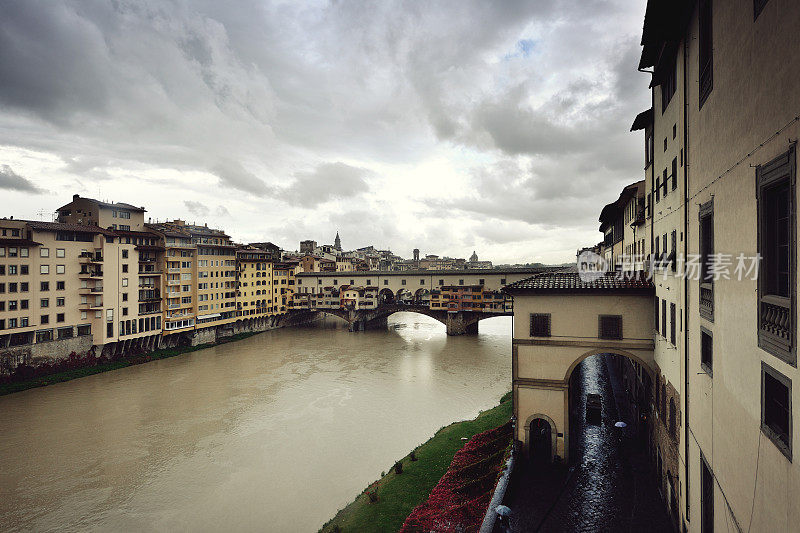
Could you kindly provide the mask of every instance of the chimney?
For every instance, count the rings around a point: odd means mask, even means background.
[[[79,194],[74,194],[73,197],[73,201],[77,201],[80,197]]]

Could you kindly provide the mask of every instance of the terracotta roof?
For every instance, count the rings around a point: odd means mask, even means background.
[[[521,292],[587,292],[618,291],[654,291],[653,283],[648,278],[646,273],[641,271],[621,274],[609,272],[593,280],[588,279],[584,281],[578,272],[564,272],[542,273],[505,286],[502,290],[510,293]]]
[[[74,231],[88,233],[98,233],[106,235],[115,235],[115,232],[110,230],[104,229],[98,226],[61,223],[55,222],[33,221],[26,221],[31,228],[44,231]]]
[[[42,244],[29,239],[23,238],[0,238],[0,245],[25,246],[38,246]]]
[[[119,209],[124,209],[142,212],[146,211],[143,207],[135,206],[134,205],[122,202],[111,203],[98,200],[90,198],[77,196],[73,198],[73,201],[63,206],[58,209],[59,210],[63,209],[78,200],[85,200],[106,208]]]

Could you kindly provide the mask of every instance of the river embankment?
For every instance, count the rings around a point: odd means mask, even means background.
[[[499,404],[495,407],[480,413],[475,419],[457,422],[442,428],[430,439],[413,450],[413,458],[411,453],[400,459],[393,465],[389,465],[378,480],[372,483],[351,503],[341,510],[320,529],[321,533],[346,532],[397,532],[412,511],[427,500],[432,491],[448,471],[455,456],[474,436],[502,426],[508,422],[512,413],[512,401],[510,392],[503,396]],[[396,469],[396,463],[402,464],[400,475]]]

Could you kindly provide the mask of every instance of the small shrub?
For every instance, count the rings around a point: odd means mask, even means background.
[[[403,466],[401,461],[397,461],[394,466],[395,473],[398,475],[403,473]]]
[[[410,460],[413,461],[417,461],[416,453],[416,449],[410,452]]]

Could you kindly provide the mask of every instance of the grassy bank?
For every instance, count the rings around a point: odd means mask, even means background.
[[[368,487],[369,492],[375,491],[379,500],[372,504],[366,490],[350,504],[338,512],[334,518],[324,525],[321,531],[325,533],[340,532],[395,532],[399,530],[405,519],[415,507],[427,499],[430,492],[446,472],[456,452],[474,435],[501,425],[508,421],[512,414],[511,393],[506,393],[498,406],[481,413],[476,419],[454,423],[441,429],[428,441],[416,449],[417,461],[411,461],[409,456],[402,458],[403,472],[398,476],[391,467],[390,472]]]
[[[112,360],[102,361],[95,365],[72,369],[54,373],[22,381],[6,383],[0,383],[0,396],[38,387],[45,386],[135,365],[157,360],[164,359],[249,337],[260,332],[247,332],[220,339],[217,343],[210,343],[193,346],[180,347],[163,349],[143,354]]]

